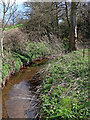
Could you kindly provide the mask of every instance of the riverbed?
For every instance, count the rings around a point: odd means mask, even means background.
[[[48,59],[43,59],[45,60],[40,60],[34,61],[35,64],[33,66],[27,67],[24,68],[19,70],[20,71],[11,76],[9,80],[8,80],[6,85],[2,91],[2,118],[25,118],[34,119],[38,119],[38,116],[37,118],[39,111],[39,100],[36,94],[38,91],[39,85],[40,87],[40,82],[36,80],[37,81],[32,81],[32,79],[39,70],[42,69],[43,65],[36,65],[40,63],[41,64],[45,64],[47,60]]]

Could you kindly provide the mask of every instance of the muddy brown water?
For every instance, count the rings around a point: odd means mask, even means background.
[[[7,84],[2,91],[2,118],[27,118],[32,119],[36,118],[36,115],[37,117],[39,111],[38,106],[38,100],[36,95],[35,97],[35,92],[34,88],[36,87],[34,83],[32,82],[32,77],[36,75],[35,74],[44,66],[42,65],[38,66],[35,66],[27,67],[23,69],[22,69],[18,72],[14,74],[16,75],[11,76]],[[41,63],[45,64],[47,61],[47,59],[42,59],[44,60],[35,61],[35,63]],[[31,84],[30,83],[31,80],[31,83],[32,83],[34,84]],[[33,88],[34,89],[31,89],[29,88]]]

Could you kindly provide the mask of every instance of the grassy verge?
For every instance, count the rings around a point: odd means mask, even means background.
[[[41,105],[40,115],[41,119],[50,120],[88,120],[89,118],[89,113],[88,104],[89,106],[88,99],[88,81],[89,77],[88,66],[88,60],[87,49],[85,52],[85,58],[82,57],[82,50],[78,50],[80,51],[75,51],[66,55],[64,55],[55,60],[54,60],[41,72],[43,73],[42,80],[42,84],[41,95],[40,97],[42,102]]]
[[[9,54],[8,51],[7,53],[8,49],[4,50],[5,57],[4,58],[2,64],[2,78],[4,78],[9,75],[10,72],[17,72],[22,64],[26,62],[28,62],[28,63],[32,61],[32,59],[36,58],[37,57],[42,57],[48,54],[50,54],[50,52],[48,46],[42,43],[38,43],[28,42],[30,43],[26,43],[23,47],[21,45],[17,44],[17,48],[13,48],[10,52],[9,50]]]
[[[13,28],[18,28],[24,26],[23,24],[17,24],[17,25],[5,28],[5,30],[9,30]]]
[[[13,28],[17,28],[25,26],[22,24],[17,24],[17,25],[9,27],[7,27],[4,29],[5,31],[9,30]],[[1,31],[3,29],[1,28],[0,28]]]

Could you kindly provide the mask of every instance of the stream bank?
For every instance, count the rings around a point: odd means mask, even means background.
[[[38,105],[39,103],[38,96],[40,92],[40,83],[41,85],[40,77],[39,75],[41,71],[40,71],[45,63],[47,62],[47,59],[41,59],[43,60],[38,60],[34,61],[33,65],[29,67],[23,67],[25,68],[18,70],[20,71],[11,76],[9,80],[8,80],[6,85],[2,91],[2,101],[3,105],[2,110],[2,115],[3,119],[6,118],[28,118],[32,120],[33,119],[38,119],[38,115],[39,109]]]
[[[29,63],[26,61],[22,63],[22,62],[18,64],[20,64],[18,68],[16,68],[15,63],[16,62],[12,63],[15,65],[12,65],[12,69],[10,69],[6,77],[2,79],[2,81],[0,85],[0,88],[4,88],[2,87],[6,86],[7,82],[10,78],[11,76],[15,74],[15,73],[20,71],[21,70],[27,68],[25,67],[29,67],[35,64],[36,64],[41,61],[44,62],[41,60],[47,59],[48,61],[48,58],[44,57],[40,58],[42,57],[37,58],[39,57],[36,58],[31,60],[33,61]]]
[[[41,87],[41,78],[40,74],[42,70],[44,64],[48,62],[47,61],[57,58],[57,57],[61,55],[52,55],[50,56],[46,56],[42,58],[37,58],[32,60],[35,60],[30,64],[26,64],[26,66],[21,66],[21,69],[20,67],[19,72],[15,72],[14,74],[9,76],[6,80],[5,87],[4,85],[2,94],[3,102],[3,111],[2,109],[3,113],[2,114],[3,118],[17,118],[15,117],[21,118],[21,116],[24,118],[30,118],[31,115],[33,118],[33,115],[30,114],[34,114],[34,116],[35,118],[35,113],[38,116],[36,113],[40,112],[39,111],[39,110],[38,106],[36,112],[32,113],[29,114],[29,112],[32,112],[31,108],[28,108],[26,111],[28,112],[26,112],[25,111],[27,105],[28,107],[35,106],[35,102],[37,106],[38,105],[37,102]],[[24,106],[23,106],[18,110],[23,112],[20,113],[22,114],[17,115],[19,113],[15,113],[16,110],[17,112],[16,103],[17,105],[17,106],[26,104],[25,108],[24,110]],[[31,99],[31,98],[35,98],[35,99],[34,103],[32,101],[31,104],[33,104],[33,105],[30,106],[30,101]],[[20,101],[19,104],[16,99],[17,98],[17,96]],[[15,106],[14,111],[12,106]],[[14,112],[15,114],[12,113],[13,110]],[[24,91],[22,90],[24,87]],[[27,97],[32,97],[30,98],[29,98]],[[22,100],[23,102],[23,103],[21,102]],[[25,115],[24,113],[23,115],[24,111],[25,113]],[[36,117],[37,120],[38,117]],[[19,90],[18,88],[19,86]],[[7,109],[8,107],[8,111]],[[33,95],[30,95],[31,94]],[[21,95],[23,96],[20,96]]]
[[[11,67],[11,63],[6,63],[5,66],[7,66],[7,64],[10,64],[9,67],[6,67],[9,68],[9,72],[8,69],[5,70],[3,67],[4,71],[8,71],[7,72],[7,76],[3,78],[1,84],[0,83],[0,88],[4,88],[2,87],[6,86],[8,79],[9,81],[10,76],[14,75],[14,74],[20,70],[25,68],[29,66],[30,68],[30,66],[38,63],[38,62],[43,60],[44,59],[49,60],[47,61],[55,59],[62,55],[64,53],[62,53],[58,54],[46,55],[45,56],[33,58],[32,61],[33,62],[28,63],[30,62],[26,61],[22,63],[20,59],[18,59],[18,58],[14,60],[14,63],[12,60],[12,65]],[[1,72],[3,73],[1,74],[6,74],[6,73]],[[25,59],[25,58],[24,57],[24,59]],[[17,61],[18,61],[18,62],[17,63]],[[16,65],[15,66],[15,64],[16,64]],[[18,67],[17,68],[17,66],[18,66]],[[12,68],[12,69],[11,70],[11,68]],[[4,76],[5,75],[3,75],[3,76]]]

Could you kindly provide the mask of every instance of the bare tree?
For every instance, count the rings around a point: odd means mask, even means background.
[[[12,15],[11,20],[13,24],[13,27],[15,25],[17,17],[19,16],[18,7],[15,3],[12,10]]]
[[[5,0],[0,0],[0,4],[2,7],[2,12],[1,10],[2,17],[2,21],[1,25],[2,23],[1,33],[1,37],[0,41],[1,45],[1,55],[2,59],[4,55],[3,54],[3,45],[4,31],[6,26],[10,20],[11,16],[12,18],[13,12],[13,7],[16,3],[16,0],[13,1],[15,2],[11,3],[11,2],[12,1],[8,0],[6,3]],[[15,14],[16,9],[14,12]],[[8,14],[8,18],[7,16]],[[6,19],[6,17],[7,17],[7,18]]]

